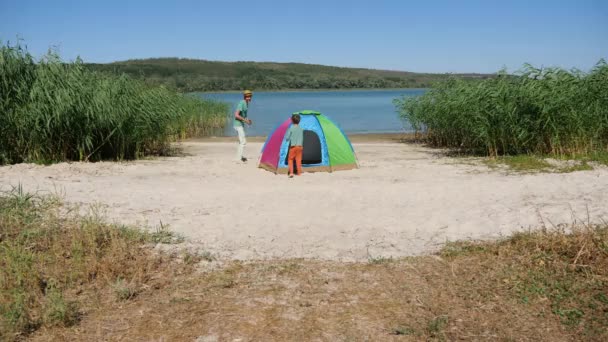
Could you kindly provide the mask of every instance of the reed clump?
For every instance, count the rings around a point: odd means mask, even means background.
[[[492,156],[515,154],[534,154],[568,156],[585,156],[608,151],[608,64],[603,59],[589,72],[556,68],[536,68],[528,64],[520,71],[512,76],[501,70],[494,78],[473,82],[451,79],[436,86],[420,97],[395,99],[395,103],[402,119],[406,120],[417,130],[425,133],[427,140],[432,146],[463,149]]]
[[[56,52],[50,51],[38,61],[21,44],[13,45],[8,44],[0,45],[0,164],[27,162],[38,162],[47,163],[72,160],[83,161],[134,159],[147,154],[163,154],[173,140],[218,132],[223,128],[228,107],[223,103],[203,100],[176,92],[161,86],[154,87],[124,75],[116,76],[88,70],[80,59],[69,63],[63,62]]]

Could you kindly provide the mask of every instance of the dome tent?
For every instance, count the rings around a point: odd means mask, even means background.
[[[301,118],[300,125],[304,131],[302,166],[304,172],[316,172],[321,171],[330,172],[340,170],[348,170],[358,168],[355,152],[349,140],[342,130],[331,120],[319,112],[308,110],[292,113],[299,114]],[[288,172],[287,158],[289,146],[289,142],[285,140],[285,134],[292,123],[290,118],[278,126],[268,137],[262,149],[262,154],[260,158],[259,167],[275,173],[284,174]]]

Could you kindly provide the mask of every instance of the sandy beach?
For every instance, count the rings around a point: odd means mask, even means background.
[[[58,194],[67,202],[87,208],[92,206],[111,221],[127,224],[140,224],[154,229],[162,223],[187,238],[186,246],[203,249],[225,259],[259,259],[296,257],[346,261],[361,261],[369,258],[410,256],[434,252],[447,240],[499,238],[515,231],[545,226],[549,228],[578,221],[608,220],[608,169],[600,166],[594,170],[566,173],[510,174],[481,165],[447,157],[439,151],[414,144],[397,143],[391,137],[353,139],[361,169],[331,173],[313,173],[290,179],[257,168],[256,159],[263,143],[253,138],[247,146],[250,160],[246,165],[232,161],[236,146],[232,139],[221,138],[181,143],[185,156],[152,159],[129,162],[64,163],[48,166],[25,164],[0,167],[0,189],[7,190],[20,183],[29,191]]]

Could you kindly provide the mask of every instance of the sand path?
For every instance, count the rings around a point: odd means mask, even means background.
[[[351,261],[377,257],[417,255],[435,250],[446,240],[474,238],[494,238],[517,230],[541,226],[543,220],[547,226],[572,222],[576,219],[608,220],[608,168],[564,174],[547,174],[510,175],[481,166],[467,165],[417,145],[393,143],[354,143],[362,168],[350,171],[308,174],[292,180],[257,168],[254,161],[242,166],[232,161],[236,144],[221,142],[189,142],[182,145],[189,156],[119,163],[65,163],[49,166],[26,164],[0,167],[0,189],[6,190],[20,181],[28,191],[38,190],[59,193],[70,203],[99,204],[108,218],[121,223],[136,223],[154,227],[161,221],[188,238],[191,243],[222,257],[240,259],[260,259],[274,257],[301,257]],[[261,149],[261,142],[249,143],[250,156]]]

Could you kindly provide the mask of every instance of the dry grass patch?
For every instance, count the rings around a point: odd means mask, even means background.
[[[148,234],[138,230],[106,224],[96,217],[80,217],[60,212],[58,200],[24,193],[20,187],[0,196],[0,340],[18,340],[39,329],[55,326],[68,327],[78,324],[91,308],[101,304],[106,299],[128,300],[145,291],[155,282],[154,276],[169,277],[180,268],[173,265],[169,268],[169,258],[152,252],[145,244],[169,236],[166,232]]]
[[[541,341],[607,340],[608,336],[608,225],[570,228],[572,232],[560,229],[521,233],[499,242],[450,242],[439,255],[398,259],[370,259],[368,263],[345,263],[297,259],[248,262],[225,262],[222,268],[206,272],[193,270],[215,260],[193,252],[173,257],[156,254],[147,246],[148,235],[92,220],[61,217],[47,200],[18,195],[0,199],[1,302],[2,340],[19,339],[27,335],[32,340],[118,340],[291,341],[325,340],[338,341],[500,340]]]
[[[352,341],[390,340],[514,340],[547,341],[602,340],[608,337],[608,311],[606,270],[608,238],[605,226],[578,230],[569,236],[557,231],[519,234],[511,239],[496,243],[455,243],[447,245],[440,256],[416,257],[381,262],[345,263],[304,260],[286,260],[243,263],[234,261],[221,270],[203,274],[185,274],[176,278],[169,286],[136,297],[127,307],[111,301],[109,307],[97,310],[77,328],[57,329],[49,332],[53,338],[77,338],[83,340],[99,337],[100,330],[106,339],[179,340],[194,340],[202,336],[209,339],[226,340],[306,341],[311,340]]]

